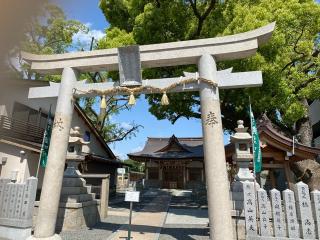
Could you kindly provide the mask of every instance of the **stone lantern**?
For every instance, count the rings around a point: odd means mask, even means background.
[[[231,135],[231,142],[234,143],[235,147],[235,152],[232,157],[233,161],[235,161],[237,165],[238,169],[238,172],[234,179],[237,181],[254,181],[254,177],[252,173],[249,169],[250,162],[253,160],[253,156],[251,153],[250,148],[252,140],[251,135],[247,132],[248,128],[244,127],[242,119],[237,121],[238,126],[239,127],[235,128],[236,132],[232,137]]]
[[[242,119],[237,121],[238,126],[239,127],[235,128],[236,133],[231,137],[231,141],[235,146],[235,152],[232,157],[233,161],[235,161],[238,168],[238,171],[235,177],[234,181],[231,185],[232,206],[234,210],[238,210],[243,211],[243,203],[244,199],[243,192],[243,182],[246,181],[254,182],[254,177],[252,173],[249,168],[250,163],[253,159],[253,155],[251,153],[250,148],[252,140],[251,135],[247,131],[248,127],[244,127]],[[258,184],[255,185],[259,188]]]
[[[61,231],[82,229],[84,227],[93,227],[99,220],[98,203],[95,198],[95,194],[91,192],[91,187],[87,185],[85,180],[82,177],[78,167],[81,162],[85,160],[85,155],[82,154],[82,146],[88,144],[81,136],[79,127],[75,127],[74,129],[71,129],[70,134],[67,152],[66,161],[67,167],[64,173],[63,181],[60,198],[59,210],[56,225],[57,230]]]
[[[71,128],[70,134],[67,153],[66,160],[67,167],[64,173],[65,178],[66,177],[79,177],[81,174],[78,169],[78,165],[83,161],[85,160],[85,156],[82,153],[82,146],[85,145],[89,144],[89,142],[85,142],[81,136],[79,127],[75,127],[73,131]]]

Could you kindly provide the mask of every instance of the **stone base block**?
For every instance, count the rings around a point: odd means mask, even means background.
[[[244,217],[233,217],[232,219],[233,229],[233,233],[234,239],[240,240],[244,240],[246,239],[245,232],[245,222]]]
[[[62,240],[62,238],[58,235],[56,234],[50,237],[41,238],[37,238],[33,236],[31,236],[25,240]]]
[[[231,198],[233,201],[242,201],[244,200],[244,196],[243,192],[230,192]]]
[[[56,226],[57,230],[61,231],[70,230],[75,230],[80,229],[86,226],[89,227],[93,227],[100,219],[97,203],[95,200],[92,204],[82,204],[82,207],[76,208],[59,208],[58,216]]]
[[[66,187],[85,187],[85,185],[86,183],[84,179],[80,178],[64,178],[63,181],[63,185],[61,186]]]
[[[31,228],[19,228],[3,226],[0,226],[0,239],[5,238],[3,239],[14,240],[24,240],[31,236]]]
[[[84,186],[86,187],[62,187],[61,194],[62,195],[72,195],[85,194],[90,192],[90,187],[88,186]]]
[[[244,206],[243,201],[231,201],[232,206],[231,207],[232,209],[237,210],[243,210],[244,208]]]
[[[62,195],[60,199],[60,202],[77,203],[81,203],[84,202],[91,201],[95,200],[95,195],[94,193],[90,193],[88,194],[71,195]]]

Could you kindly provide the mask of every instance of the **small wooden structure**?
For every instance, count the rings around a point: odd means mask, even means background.
[[[296,142],[293,145],[293,139],[288,137],[280,130],[264,115],[258,120],[257,125],[260,137],[260,144],[262,151],[262,158],[263,160],[262,171],[260,175],[258,181],[260,180],[261,186],[268,190],[276,188],[282,191],[288,188],[293,190],[296,180],[293,173],[290,168],[290,163],[307,159],[316,159],[320,152],[320,148],[309,147]],[[233,144],[230,144],[225,147],[226,151],[226,158],[229,163],[232,163],[232,156],[234,152],[234,148]]]
[[[128,154],[130,159],[141,162],[145,162],[146,170],[145,174],[146,176],[146,185],[151,186],[165,188],[178,188],[182,189],[187,187],[189,185],[204,182],[203,146],[202,138],[178,138],[173,135],[171,138],[149,138],[143,150],[136,153]]]
[[[203,143],[202,138],[178,138],[173,135],[171,138],[148,138],[147,142],[143,150],[139,152],[128,154],[130,159],[141,162],[145,162],[146,166],[146,185],[164,188],[186,188],[191,186],[195,183],[205,182],[203,148]],[[261,174],[257,176],[260,181],[261,186],[268,190],[276,188],[281,191],[288,188],[292,190],[296,181],[293,173],[290,168],[290,163],[307,159],[316,159],[320,152],[320,148],[309,147],[296,142],[294,145],[292,139],[288,137],[274,126],[265,115],[258,122],[258,129],[260,136],[260,143],[262,150],[263,165]],[[236,164],[232,158],[235,152],[234,144],[231,143],[225,146],[226,158],[227,163],[230,167],[229,181],[232,182],[236,169]],[[250,167],[252,170],[252,162]]]

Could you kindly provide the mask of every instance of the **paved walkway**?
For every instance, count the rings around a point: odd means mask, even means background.
[[[180,191],[166,191],[152,190],[146,192],[142,197],[142,202],[134,204],[134,208],[132,222],[132,231],[131,240],[209,240],[207,222],[208,224],[207,209],[202,209],[189,201],[189,193]],[[91,229],[86,228],[75,231],[67,231],[60,233],[63,240],[127,240],[128,218],[129,215],[128,204],[122,201],[115,203],[109,208],[108,217]]]
[[[167,192],[162,192],[158,191],[154,192],[150,191],[145,194],[143,198],[152,198],[152,200],[144,206],[144,208],[135,215],[132,219],[131,231],[131,235],[132,239],[142,240],[153,240],[158,239],[163,225],[165,221],[171,197]],[[128,233],[128,224],[124,224],[120,229],[106,239],[109,240],[120,240],[127,239]]]
[[[162,228],[161,233],[159,240],[209,240],[208,215],[207,209],[191,208],[170,208],[170,209],[167,215],[165,223]]]

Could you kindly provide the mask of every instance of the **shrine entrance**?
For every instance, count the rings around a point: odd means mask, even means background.
[[[233,237],[229,188],[226,165],[219,94],[219,89],[225,89],[249,87],[257,87],[262,85],[262,73],[258,71],[238,73],[232,73],[232,69],[217,71],[216,62],[246,58],[254,55],[260,45],[267,42],[275,28],[275,22],[255,30],[239,34],[214,38],[139,46],[131,46],[123,48],[51,55],[38,55],[27,53],[22,53],[22,57],[25,61],[30,63],[32,71],[44,74],[62,74],[61,83],[53,83],[48,87],[30,89],[28,98],[43,98],[58,97],[48,157],[48,164],[45,172],[38,214],[33,239],[48,239],[52,240],[61,239],[55,232],[55,228],[63,179],[63,175],[75,99],[82,97],[130,95],[129,103],[134,103],[134,94],[151,94],[158,93],[163,94],[163,105],[169,104],[166,93],[175,92],[199,91],[204,147],[205,178],[207,182],[208,213],[210,224],[210,239],[215,240],[232,240]],[[184,73],[184,76],[171,78],[149,79],[142,80],[141,69],[185,65],[194,64],[198,66],[198,73]],[[84,72],[113,71],[119,70],[120,81],[97,83],[88,83],[78,80],[79,73]],[[168,179],[173,178],[172,174],[168,172]],[[160,153],[154,153],[155,158]]]
[[[167,166],[169,167],[164,167],[162,171],[163,173],[162,188],[173,189],[183,189],[184,187],[184,181],[183,183],[184,174],[183,167],[173,167]]]

